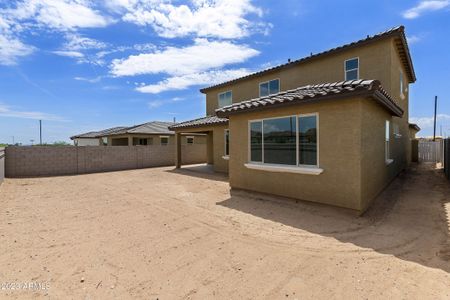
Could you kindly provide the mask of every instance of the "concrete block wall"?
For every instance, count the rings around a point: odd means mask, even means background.
[[[84,147],[66,146],[57,146],[7,147],[5,153],[5,173],[6,177],[27,177],[68,175],[133,169],[174,165],[175,157],[175,145],[151,145],[149,146],[88,146]],[[183,147],[184,156],[183,163],[187,164],[202,163],[206,162],[206,145],[187,145]]]

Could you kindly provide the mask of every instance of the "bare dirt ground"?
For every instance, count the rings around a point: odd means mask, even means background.
[[[45,282],[50,285],[47,291],[13,290],[0,290],[0,298],[101,299],[262,299],[450,299],[450,184],[435,170],[420,165],[401,175],[378,199],[370,211],[360,218],[350,211],[325,206],[240,192],[230,193],[225,177],[186,170],[173,171],[171,167],[63,177],[6,180],[0,188],[0,284],[7,282]]]

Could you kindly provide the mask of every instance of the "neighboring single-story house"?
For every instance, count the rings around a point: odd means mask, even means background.
[[[212,164],[216,171],[229,172],[230,188],[248,190],[339,206],[363,212],[367,209],[372,201],[411,161],[411,147],[409,123],[409,84],[417,81],[403,25],[357,41],[275,67],[200,90],[206,95],[206,117],[177,124],[170,127],[176,133],[177,167],[181,166],[182,135],[200,133],[207,135],[208,162]]]
[[[168,127],[176,123],[170,122],[152,121],[146,123],[124,128],[102,135],[102,138],[105,138],[108,146],[136,146],[159,145],[174,145],[174,132],[168,129]],[[206,137],[201,134],[190,134],[188,135],[184,135],[182,139],[182,144],[190,145],[191,144],[206,144]]]
[[[73,140],[75,146],[98,146],[105,145],[108,143],[107,142],[106,138],[102,138],[106,135],[115,131],[121,130],[127,127],[120,126],[118,127],[114,127],[99,131],[93,131],[77,135],[70,137],[71,140]]]

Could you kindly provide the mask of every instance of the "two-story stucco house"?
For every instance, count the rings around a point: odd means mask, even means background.
[[[409,97],[409,84],[416,81],[414,70],[403,27],[398,27],[354,42],[240,78],[202,89],[206,96],[206,117],[182,123],[169,127],[176,132],[177,144],[177,167],[181,166],[181,134],[192,133],[207,133],[208,163],[213,164],[216,171],[229,172],[230,188],[248,190],[339,206],[364,212],[371,202],[410,161],[411,151],[408,117]]]

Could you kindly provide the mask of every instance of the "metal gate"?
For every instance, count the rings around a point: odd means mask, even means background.
[[[432,141],[420,140],[419,143],[419,161],[422,162],[426,162],[443,163],[443,152],[444,152],[443,148],[444,144],[443,141]]]

